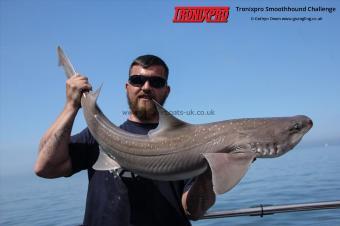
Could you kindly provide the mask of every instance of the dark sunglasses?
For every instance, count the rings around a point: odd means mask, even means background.
[[[163,88],[166,84],[167,83],[166,79],[163,78],[158,76],[151,76],[135,75],[131,75],[128,80],[131,85],[137,87],[141,87],[146,83],[144,82],[148,81],[150,85],[151,86],[154,88]]]

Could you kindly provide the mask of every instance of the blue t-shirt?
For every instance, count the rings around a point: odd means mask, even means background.
[[[190,181],[159,181],[147,179],[139,176],[127,177],[120,177],[116,174],[108,171],[97,171],[91,168],[96,161],[99,154],[99,146],[87,128],[71,138],[70,149],[70,153],[72,164],[73,174],[85,169],[88,170],[89,183],[86,203],[86,207],[83,225],[98,226],[154,226],[187,226],[191,225],[185,214],[181,202],[182,193],[190,187]],[[157,124],[144,124],[133,122],[128,120],[119,127],[131,133],[146,135],[148,131],[157,127]]]

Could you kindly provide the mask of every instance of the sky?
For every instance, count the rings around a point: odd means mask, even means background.
[[[103,86],[98,102],[104,113],[118,126],[128,117],[123,113],[128,110],[124,87],[131,61],[140,55],[151,54],[160,56],[170,67],[169,83],[172,91],[164,107],[171,111],[183,111],[184,115],[176,115],[181,119],[194,124],[239,118],[244,118],[306,115],[313,119],[314,127],[304,138],[303,144],[328,143],[340,142],[340,127],[338,121],[340,117],[340,54],[339,15],[340,5],[338,1],[212,1],[130,1],[33,0],[29,1],[9,0],[0,0],[0,174],[8,174],[17,170],[32,170],[40,138],[60,113],[65,103],[65,84],[66,78],[62,69],[58,65],[56,49],[59,44],[69,57],[78,72],[87,76],[94,88]],[[175,6],[230,6],[230,15],[227,23],[172,23]],[[336,7],[336,12],[238,12],[236,7],[282,7],[280,6],[301,7]],[[302,18],[323,18],[316,21],[296,21],[252,20],[252,18],[278,18],[276,17]],[[73,134],[78,132],[87,126],[80,111],[73,128]],[[215,113],[208,115],[188,115],[191,110],[195,112],[200,111]]]

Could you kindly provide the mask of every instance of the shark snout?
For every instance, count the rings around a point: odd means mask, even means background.
[[[303,115],[299,115],[301,116],[297,116],[302,124],[302,126],[304,129],[303,131],[307,132],[308,131],[312,128],[313,124],[313,123],[312,119],[307,116]]]
[[[312,119],[308,118],[310,117],[305,116],[306,119],[305,120],[306,125],[307,129],[306,133],[309,129],[311,129],[313,125],[313,123]]]
[[[313,126],[313,122],[309,117],[308,124],[310,128]]]

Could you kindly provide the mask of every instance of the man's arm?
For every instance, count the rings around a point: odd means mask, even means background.
[[[189,190],[183,193],[182,198],[182,204],[185,211],[189,219],[193,220],[197,220],[204,215],[204,214],[215,202],[216,197],[213,189],[212,181],[211,176],[211,171],[209,167],[205,172],[197,177]]]
[[[91,90],[91,86],[88,82],[87,77],[76,75],[67,80],[66,85],[66,94],[67,98],[65,106],[63,110],[56,120],[43,136],[40,142],[38,156],[35,164],[34,171],[38,176],[46,178],[53,178],[70,175],[72,171],[72,166],[69,151],[70,136],[74,120],[81,105],[80,103],[82,92],[85,91]]]

